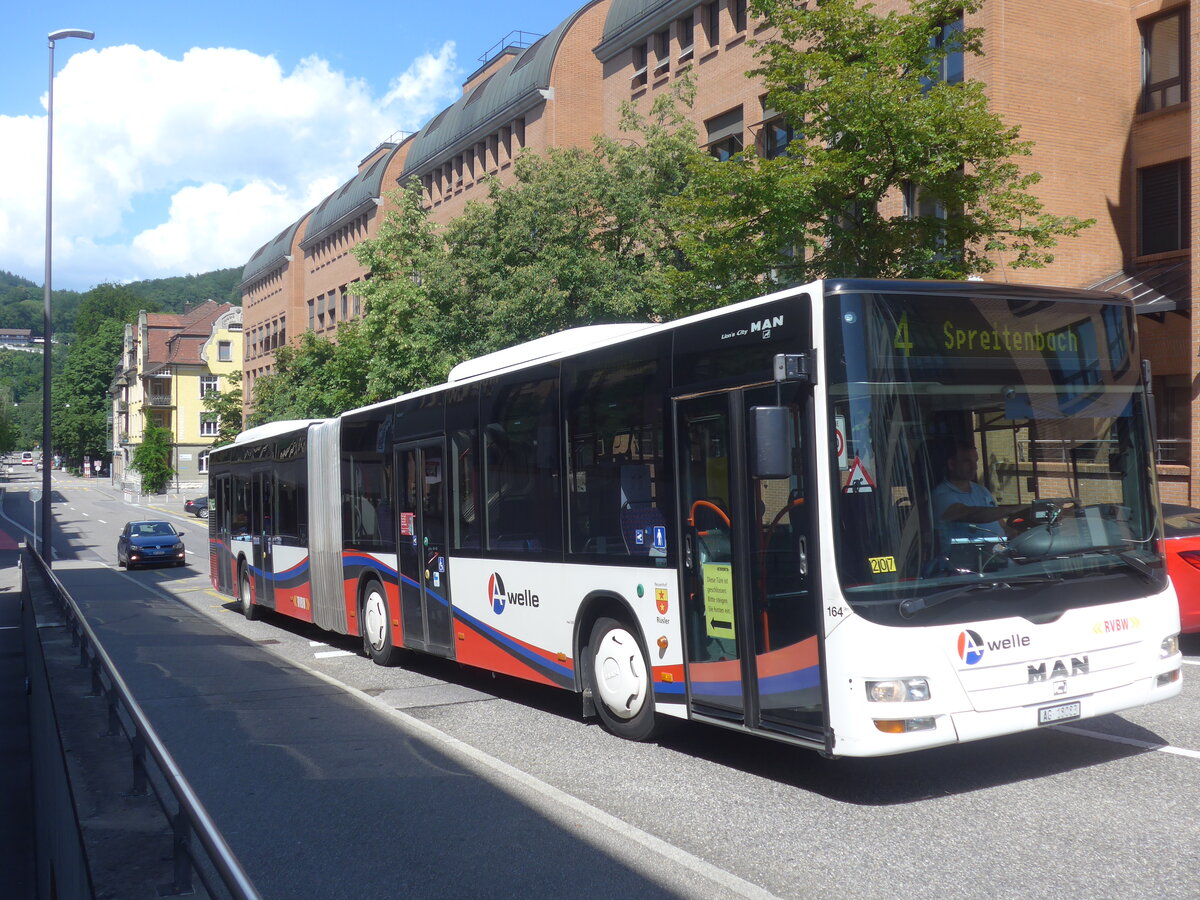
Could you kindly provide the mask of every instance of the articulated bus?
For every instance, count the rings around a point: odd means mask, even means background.
[[[832,756],[877,756],[1001,735],[1101,715],[1176,696],[1180,692],[1179,609],[1163,563],[1146,367],[1139,362],[1133,306],[1113,295],[1001,284],[825,280],[663,324],[597,325],[567,331],[459,364],[444,384],[323,420],[275,423],[250,430],[210,456],[210,556],[213,587],[238,600],[248,618],[266,608],[363,641],[364,653],[384,666],[415,650],[578,693],[583,712],[617,735],[642,741],[670,718],[697,720],[782,740]],[[979,491],[1008,517],[998,523],[948,522],[936,499],[950,456],[965,448]]]

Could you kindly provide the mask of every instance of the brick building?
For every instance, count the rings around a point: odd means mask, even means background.
[[[984,28],[984,56],[950,59],[944,77],[983,81],[993,110],[1035,147],[1023,164],[1044,177],[1035,190],[1049,212],[1096,219],[1096,226],[1060,244],[1049,268],[1012,269],[1001,255],[988,279],[1116,290],[1138,300],[1144,353],[1152,362],[1159,413],[1160,475],[1164,498],[1200,506],[1200,406],[1193,388],[1200,378],[1200,325],[1189,313],[1199,276],[1190,259],[1200,202],[1200,176],[1192,162],[1200,148],[1200,128],[1189,106],[1198,86],[1190,49],[1200,45],[1200,25],[1186,0],[1062,0],[1050,5],[1032,0],[988,0],[979,11],[945,27],[978,26]],[[687,72],[697,87],[692,116],[704,145],[719,159],[751,146],[764,156],[782,152],[792,134],[765,103],[762,85],[744,74],[756,65],[750,41],[771,36],[748,15],[745,0],[598,0],[580,7],[538,43],[507,45],[467,79],[462,97],[391,153],[379,187],[384,194],[397,181],[416,180],[433,221],[446,222],[482,191],[484,173],[506,179],[512,157],[523,147],[586,146],[597,131],[616,136],[621,103],[647,104]],[[345,264],[341,248],[370,233],[372,221],[328,244],[332,223],[313,228],[318,208],[256,253],[243,276],[248,328],[267,341],[247,359],[247,385],[270,365],[270,350],[306,329],[325,332],[354,312],[352,281],[367,274]],[[883,10],[900,6],[899,0],[879,0]],[[354,191],[355,179],[331,198]],[[383,149],[362,163],[371,166]]]

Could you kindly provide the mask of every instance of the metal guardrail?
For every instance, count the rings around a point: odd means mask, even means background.
[[[161,810],[171,823],[174,837],[174,881],[159,895],[179,895],[193,893],[192,872],[196,873],[210,896],[221,896],[219,888],[223,886],[227,895],[240,900],[262,900],[259,894],[131,692],[76,603],[35,550],[25,547],[25,558],[32,561],[51,588],[66,617],[73,644],[80,647],[80,665],[91,669],[93,694],[105,696],[107,702],[109,734],[124,732],[131,745],[134,783],[131,794],[142,796],[151,788]],[[152,759],[175,802],[175,810],[171,809],[147,770],[148,758]],[[220,885],[211,882],[203,864],[205,860],[212,866],[220,880]],[[206,852],[206,858],[198,859],[191,839],[194,834]],[[122,710],[129,721],[128,727],[121,715]]]

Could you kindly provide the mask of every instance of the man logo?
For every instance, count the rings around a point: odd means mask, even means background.
[[[958,637],[957,648],[959,657],[968,665],[975,665],[981,660],[984,652],[984,643],[980,635],[972,630],[964,630]]]
[[[503,582],[498,573],[494,573],[490,576],[489,583],[489,591],[492,608],[495,614],[499,615],[503,613],[506,602],[506,596]]]

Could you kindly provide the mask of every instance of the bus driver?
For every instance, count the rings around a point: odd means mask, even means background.
[[[957,546],[996,543],[1011,534],[1002,521],[1028,507],[1020,505],[999,506],[990,491],[976,480],[980,455],[974,445],[967,442],[955,442],[945,461],[945,476],[932,492],[933,517],[938,535],[939,553],[954,557],[952,550]]]

